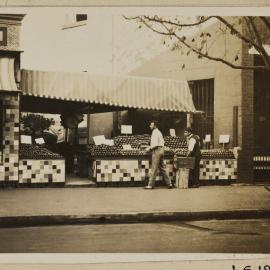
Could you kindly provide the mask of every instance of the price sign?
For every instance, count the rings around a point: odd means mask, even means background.
[[[32,137],[27,135],[21,135],[21,143],[24,144],[32,144]]]
[[[211,142],[211,135],[210,134],[206,134],[205,136],[205,140],[206,144],[207,142]]]
[[[220,144],[224,144],[229,143],[230,139],[230,135],[220,135],[219,138],[219,142]]]
[[[106,140],[104,135],[97,135],[99,136],[94,136],[93,138],[95,145],[98,145],[105,144],[105,142]]]
[[[121,134],[132,134],[132,126],[130,125],[121,125]]]
[[[37,144],[45,144],[45,142],[43,138],[36,138],[35,141]]]
[[[114,141],[112,140],[106,139],[104,144],[111,146],[115,145],[114,144]]]
[[[175,137],[176,135],[175,129],[170,129],[170,136]]]
[[[132,149],[131,145],[127,144],[126,144],[122,146],[124,150],[132,150]]]

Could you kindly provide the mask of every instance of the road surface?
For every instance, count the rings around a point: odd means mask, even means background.
[[[6,252],[10,253],[17,252],[23,253],[36,252],[66,253],[105,252],[113,253],[116,252],[136,252],[145,253],[150,252],[211,253],[270,253],[270,219],[259,219],[255,220],[220,220],[180,222],[133,224],[79,225],[63,226],[52,226],[36,227],[14,228],[0,228],[0,253]]]

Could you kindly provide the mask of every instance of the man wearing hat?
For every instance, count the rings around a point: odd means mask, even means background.
[[[200,167],[201,154],[200,145],[200,139],[198,135],[194,135],[192,129],[189,127],[187,127],[184,132],[184,135],[187,139],[188,149],[187,156],[196,158],[195,159],[195,164],[194,168],[190,173],[191,179],[189,179],[189,187],[194,188],[199,187]]]

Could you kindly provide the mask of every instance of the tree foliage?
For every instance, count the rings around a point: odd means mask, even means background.
[[[140,15],[141,16],[129,17],[124,16],[127,20],[136,21],[138,24],[138,28],[142,28],[143,26],[160,35],[164,36],[164,44],[170,44],[173,50],[181,50],[185,49],[185,53],[187,56],[192,53],[195,53],[199,59],[207,59],[220,62],[232,68],[237,69],[253,70],[258,69],[270,71],[270,60],[264,44],[269,43],[270,31],[270,22],[269,17],[249,17],[251,16],[235,17],[207,16],[200,16],[192,18],[182,17],[172,17]],[[230,59],[226,58],[226,53],[222,56],[214,54],[211,48],[219,35],[228,35],[233,38],[239,39],[245,44],[247,48],[255,50],[261,57],[263,61],[261,65],[247,64],[241,61],[240,50],[233,51],[234,56]],[[218,30],[213,33],[210,32],[208,26],[214,23],[218,25]],[[184,69],[186,64],[185,63],[180,67]],[[197,32],[191,35],[189,33]]]
[[[23,125],[24,134],[34,136],[40,136],[44,130],[48,129],[53,123],[53,120],[45,117],[41,115],[35,114],[28,114],[21,117],[21,122]]]

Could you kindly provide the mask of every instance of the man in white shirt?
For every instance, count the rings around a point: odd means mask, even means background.
[[[191,178],[189,182],[189,186],[192,187],[199,187],[200,167],[201,154],[200,145],[200,140],[199,136],[193,134],[191,128],[186,128],[184,132],[184,134],[187,139],[188,149],[187,156],[194,157],[195,159],[195,165],[193,170],[191,170],[190,174]]]
[[[152,133],[150,147],[147,149],[152,151],[152,164],[150,177],[149,182],[145,189],[153,189],[155,186],[155,180],[158,172],[158,168],[160,170],[166,183],[168,187],[169,188],[173,188],[173,186],[169,177],[167,173],[163,158],[164,154],[164,139],[162,134],[158,128],[157,127],[157,121],[152,121],[150,124],[150,128],[152,131]]]

